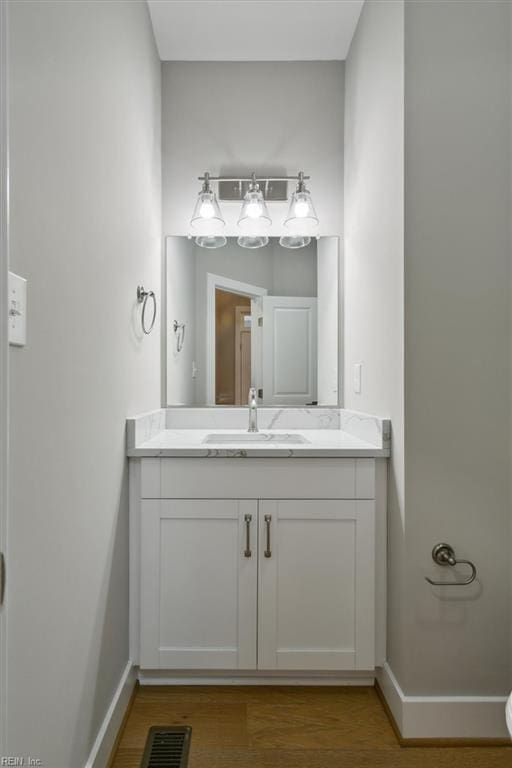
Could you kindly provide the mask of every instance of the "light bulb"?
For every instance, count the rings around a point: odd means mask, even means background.
[[[206,200],[201,204],[200,211],[200,216],[205,219],[209,219],[214,217],[215,213],[214,207],[210,201]]]
[[[259,218],[262,213],[262,207],[257,201],[252,201],[247,205],[246,210],[247,216],[253,219]]]
[[[307,216],[309,211],[309,207],[308,203],[304,200],[298,200],[295,204],[294,208],[295,216],[298,218],[303,218]]]
[[[241,230],[252,235],[259,235],[262,228],[270,226],[271,222],[263,196],[256,183],[252,182],[250,190],[245,194],[238,224]]]
[[[307,238],[317,231],[319,223],[309,191],[305,188],[303,174],[299,172],[299,182],[296,189],[291,198],[287,216],[284,222],[284,226],[289,230],[291,237]],[[302,247],[295,244],[291,245],[287,243],[284,247]]]

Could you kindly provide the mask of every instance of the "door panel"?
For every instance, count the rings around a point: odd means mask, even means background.
[[[260,544],[259,609],[259,646],[258,669],[277,669],[331,670],[370,669],[374,667],[374,556],[373,501],[260,501],[259,510]],[[270,534],[270,545],[265,556],[267,539]]]
[[[219,500],[160,500],[143,502],[141,513],[142,574],[141,589],[141,666],[147,668],[195,668],[254,669],[256,665],[257,507],[255,501]],[[251,541],[251,557],[246,557],[247,514]]]
[[[265,296],[263,300],[263,404],[268,405],[304,405],[317,399],[317,299],[308,297],[287,297]]]

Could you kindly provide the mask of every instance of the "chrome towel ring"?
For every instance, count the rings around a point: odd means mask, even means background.
[[[432,559],[437,565],[446,566],[454,566],[458,564],[466,564],[471,568],[471,573],[466,580],[452,582],[442,581],[434,581],[425,576],[426,581],[432,585],[439,586],[461,586],[470,584],[475,580],[477,571],[475,566],[470,560],[460,560],[456,559],[454,550],[449,544],[443,543],[436,544],[432,551]]]
[[[145,291],[144,287],[141,285],[137,287],[137,299],[138,303],[142,303],[142,311],[141,320],[143,333],[147,335],[152,331],[155,323],[157,310],[157,305],[155,293],[151,290],[149,291]],[[146,321],[146,312],[147,302],[150,297],[153,302],[153,313],[150,325],[147,328]]]

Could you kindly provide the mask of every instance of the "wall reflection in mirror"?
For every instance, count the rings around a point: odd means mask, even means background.
[[[167,237],[166,242],[167,297],[166,341],[167,351],[167,404],[177,406],[246,406],[250,386],[257,388],[259,406],[292,406],[339,405],[338,368],[339,351],[338,336],[339,273],[338,265],[338,237],[313,238],[305,248],[283,248],[278,238],[270,238],[267,246],[253,250],[241,247],[235,238],[228,238],[224,247],[213,249],[201,247],[187,237]]]

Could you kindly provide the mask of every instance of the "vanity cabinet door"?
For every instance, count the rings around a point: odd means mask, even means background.
[[[375,653],[374,602],[375,583],[374,568],[374,501],[322,500],[277,500],[259,502],[259,629],[258,668],[264,670],[368,670],[374,668]]]
[[[183,499],[179,500],[143,500],[141,513],[141,667],[148,669],[166,668],[171,669],[256,669],[257,611],[257,501]]]

